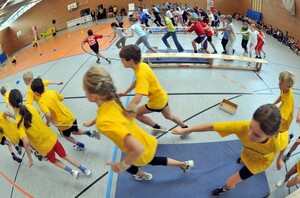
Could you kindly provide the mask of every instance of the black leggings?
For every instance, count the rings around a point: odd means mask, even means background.
[[[247,48],[248,40],[242,39],[241,45],[243,49],[247,52],[248,52]]]
[[[226,51],[226,46],[228,42],[228,39],[225,39],[223,37],[221,43],[224,51]]]
[[[166,166],[167,164],[167,157],[154,157],[150,163],[148,164],[155,166],[159,165]],[[136,174],[138,171],[138,167],[133,165],[126,171],[129,172],[131,174]]]
[[[248,168],[245,166],[241,168],[239,172],[239,174],[242,180],[245,180],[249,178],[254,175],[254,174],[250,172]]]

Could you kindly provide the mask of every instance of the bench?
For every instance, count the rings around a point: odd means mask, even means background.
[[[260,72],[262,68],[262,64],[268,64],[267,60],[253,58],[243,57],[231,55],[213,54],[191,53],[145,53],[143,54],[142,55],[142,60],[146,60],[144,61],[147,62],[149,66],[154,67],[198,67],[215,68],[232,69],[247,70],[256,71]],[[247,67],[243,66],[223,65],[214,65],[214,60],[217,59],[221,59],[229,61],[233,60],[234,61],[242,61],[247,62],[248,66]],[[180,58],[180,62],[176,63],[159,63],[159,60],[154,62],[153,64],[151,59],[155,60],[158,58],[162,59],[167,58]],[[186,63],[184,62],[184,58],[193,59],[205,59],[209,60],[207,64],[200,64]],[[250,66],[250,63],[255,63],[255,66]]]

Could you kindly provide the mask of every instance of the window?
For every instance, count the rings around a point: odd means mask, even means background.
[[[42,1],[40,0],[37,1],[26,5],[25,5],[21,7],[12,15],[7,19],[7,21],[2,24],[1,23],[0,29],[0,31],[4,29],[14,22],[16,20],[23,14],[38,3]],[[1,22],[1,18],[0,21]]]

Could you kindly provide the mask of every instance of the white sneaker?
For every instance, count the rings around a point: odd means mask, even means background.
[[[153,128],[151,132],[151,133],[153,136],[157,136],[163,133],[166,133],[167,131],[167,129],[162,127],[158,128],[160,129]]]
[[[82,151],[87,149],[87,147],[85,144],[84,147],[80,147],[76,145],[73,145],[73,148],[78,151]]]
[[[153,177],[152,174],[145,172],[143,172],[147,175],[146,176],[142,176],[134,175],[135,174],[132,175],[134,179],[139,181],[144,180],[152,180]]]
[[[93,131],[89,131],[91,132],[91,136],[90,137],[100,140],[101,136],[101,135],[98,131],[94,130],[91,130]]]
[[[180,138],[183,139],[187,139],[190,134],[191,133],[188,133],[180,135]]]
[[[90,176],[91,175],[91,171],[86,167],[84,168],[87,168],[83,171],[86,176]]]
[[[277,182],[276,187],[278,187],[278,188],[286,184],[288,182],[284,180],[281,180]]]
[[[75,170],[72,170],[71,174],[77,181],[79,177],[79,171]]]
[[[184,170],[183,171],[183,172],[187,172],[191,170],[194,166],[194,161],[192,160],[188,160],[190,161],[185,161],[184,163],[185,167],[180,169]]]

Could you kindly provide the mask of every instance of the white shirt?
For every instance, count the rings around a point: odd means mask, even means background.
[[[143,30],[142,25],[141,27],[140,23],[136,22],[133,26],[132,24],[131,30],[132,28],[138,36],[141,37],[146,35],[146,34]]]

